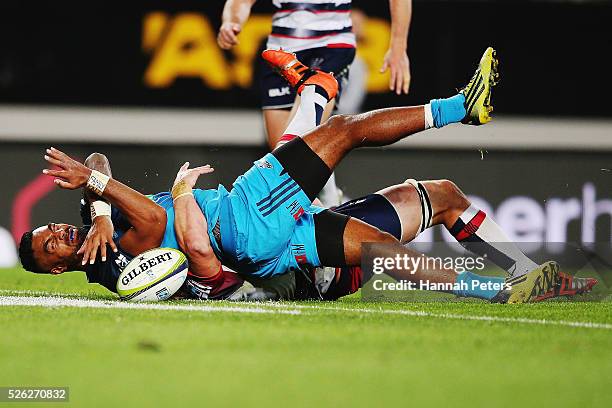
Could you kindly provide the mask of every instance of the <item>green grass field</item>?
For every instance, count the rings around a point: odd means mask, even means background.
[[[118,309],[113,297],[100,287],[87,284],[81,274],[66,274],[60,277],[38,276],[16,269],[0,270],[0,327],[0,386],[70,386],[70,402],[51,406],[239,406],[467,406],[471,407],[510,406],[610,406],[612,402],[612,302],[548,302],[524,305],[494,305],[481,302],[457,302],[365,303],[357,295],[339,302],[240,304],[204,302],[172,302],[173,310]],[[66,295],[72,303],[84,298],[96,300],[90,307],[11,306],[6,304],[27,296],[39,296],[50,293]]]

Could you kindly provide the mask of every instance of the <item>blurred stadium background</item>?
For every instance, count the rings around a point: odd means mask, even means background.
[[[0,267],[17,265],[14,240],[30,227],[56,219],[78,224],[78,192],[57,191],[49,178],[42,176],[44,147],[53,145],[84,159],[91,151],[103,151],[111,160],[115,176],[141,192],[168,190],[177,169],[185,161],[214,165],[216,172],[205,183],[228,185],[266,150],[257,99],[257,57],[268,31],[272,8],[269,1],[260,0],[242,33],[239,47],[224,53],[215,45],[223,1],[133,1],[75,5],[71,2],[44,3],[29,1],[0,3],[0,173],[3,177],[0,205]],[[513,240],[535,242],[611,242],[612,120],[609,101],[612,87],[608,74],[608,54],[612,46],[612,1],[415,1],[409,44],[412,79],[410,95],[399,97],[388,92],[388,77],[378,72],[389,39],[388,2],[356,0],[352,3],[366,14],[358,47],[366,91],[361,109],[426,103],[431,98],[449,95],[468,80],[484,47],[494,45],[501,60],[502,81],[493,96],[497,116],[491,125],[478,128],[457,126],[416,136],[392,148],[364,150],[352,153],[338,170],[337,181],[348,196],[355,197],[407,179],[451,178],[474,198],[481,207],[494,215]],[[422,239],[445,239],[438,230]]]

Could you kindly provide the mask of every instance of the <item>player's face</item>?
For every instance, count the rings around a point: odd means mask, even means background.
[[[32,245],[35,257],[39,266],[53,274],[58,274],[66,271],[70,265],[74,265],[77,258],[76,253],[84,239],[84,231],[72,225],[49,223],[48,225],[40,227],[33,231]]]

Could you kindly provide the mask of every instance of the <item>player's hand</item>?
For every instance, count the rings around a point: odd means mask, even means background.
[[[71,158],[67,155],[59,150],[52,147],[47,149],[44,158],[49,164],[57,166],[60,169],[44,169],[42,173],[55,177],[54,183],[62,188],[73,190],[84,186],[87,182],[91,173],[91,170],[79,162]]]
[[[175,180],[173,186],[177,184],[178,182],[183,181],[190,187],[193,188],[195,185],[200,175],[214,172],[214,168],[209,165],[202,166],[191,169],[189,169],[189,162],[186,162],[179,170]]]
[[[91,265],[95,262],[98,251],[100,251],[101,260],[106,262],[107,250],[107,246],[108,244],[115,253],[118,250],[113,240],[113,236],[114,228],[110,216],[98,216],[93,220],[92,225],[81,247],[77,252],[77,255],[83,254],[82,265],[85,265],[88,261]]]
[[[402,93],[408,94],[410,86],[411,79],[409,59],[405,50],[401,48],[390,47],[385,55],[380,72],[383,73],[390,69],[391,76],[389,84],[389,89],[399,95]]]
[[[237,36],[241,32],[242,28],[240,24],[231,22],[225,22],[220,27],[217,39],[218,44],[220,48],[227,50],[231,48],[239,43]]]

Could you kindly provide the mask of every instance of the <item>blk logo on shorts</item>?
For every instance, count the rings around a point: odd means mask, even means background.
[[[284,87],[280,88],[272,88],[268,90],[269,97],[277,97],[287,95],[291,94],[290,93],[290,88],[288,87]]]

